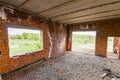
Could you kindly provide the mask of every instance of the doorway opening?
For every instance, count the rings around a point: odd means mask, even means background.
[[[112,58],[118,59],[118,55],[120,50],[120,37],[108,37],[108,40],[107,47],[108,45],[107,50],[107,57]]]
[[[96,53],[95,52],[95,43],[96,39],[95,41],[96,37],[96,31],[83,31],[85,32],[81,31],[83,32],[72,32],[72,50],[75,51],[83,53],[92,54]]]

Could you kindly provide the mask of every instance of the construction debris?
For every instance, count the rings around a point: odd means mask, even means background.
[[[100,77],[105,78],[107,76],[113,80],[117,80],[120,79],[120,76],[119,76],[111,71],[110,69],[103,69],[103,70],[105,73]]]

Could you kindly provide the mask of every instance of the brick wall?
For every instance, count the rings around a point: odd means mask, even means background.
[[[113,44],[113,52],[116,53],[117,53],[115,49],[119,42],[120,38],[118,37],[114,37]]]
[[[95,55],[102,56],[102,57],[106,57],[107,55],[107,37],[101,36],[99,31],[97,31],[96,34],[96,40],[95,51]]]
[[[74,31],[96,31],[97,35],[96,36],[96,44],[95,51],[95,55],[97,55],[101,56],[106,57],[107,53],[107,38],[110,37],[114,37],[112,36],[119,37],[120,37],[120,19],[110,19],[112,20],[107,20],[96,22],[92,22],[80,24],[69,25],[71,26],[71,30]]]
[[[67,37],[66,44],[67,42],[66,49],[67,51],[71,51],[72,49],[72,31],[70,26],[67,26]]]
[[[0,8],[1,13],[0,16],[0,74],[3,74],[11,71],[34,62],[43,58],[54,57],[64,54],[66,49],[66,27],[64,27],[64,25],[59,24],[48,21],[47,21],[44,19],[39,18],[35,16],[32,16],[28,14],[15,10],[7,8],[8,9],[4,8],[4,10]],[[24,26],[27,26],[27,28],[35,28],[39,29],[43,31],[43,50],[31,53],[28,53],[24,55],[15,56],[11,58],[10,56],[9,58],[9,54],[8,37],[8,33],[6,25],[16,25],[20,27],[20,28],[24,28]]]

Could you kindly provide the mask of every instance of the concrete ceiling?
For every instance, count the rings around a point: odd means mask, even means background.
[[[48,18],[54,21],[57,21],[61,23],[71,24],[84,22],[93,21],[103,20],[107,19],[116,18],[120,18],[120,0],[0,0],[0,3],[14,6],[15,7],[26,10],[40,16],[45,16],[43,17]]]

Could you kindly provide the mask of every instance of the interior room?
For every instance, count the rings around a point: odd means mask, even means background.
[[[120,0],[0,0],[0,80],[120,80]]]

